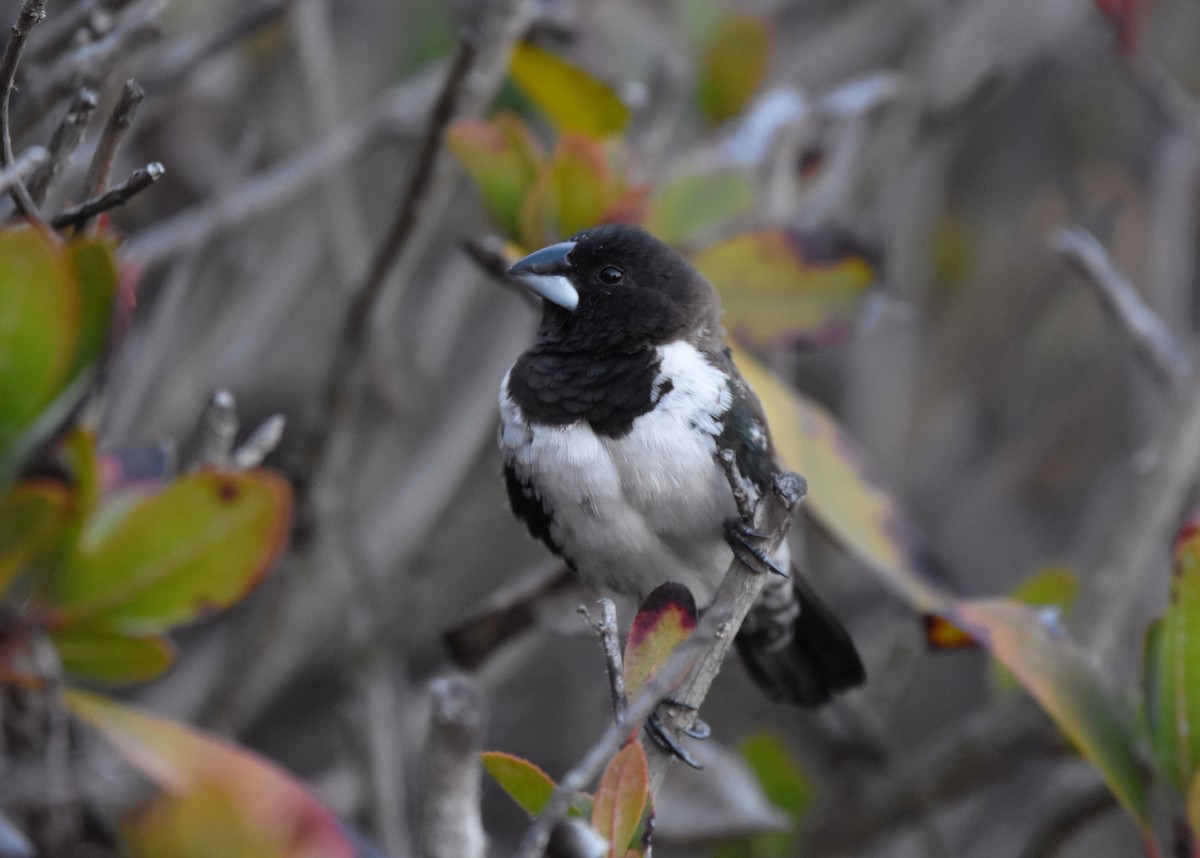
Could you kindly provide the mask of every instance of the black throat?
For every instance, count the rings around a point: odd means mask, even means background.
[[[518,359],[509,376],[508,393],[530,423],[548,425],[567,425],[582,421],[588,423],[597,434],[612,437],[621,437],[629,432],[635,419],[648,412],[669,389],[654,389],[661,362],[652,346],[630,353],[607,353],[601,354],[556,350],[547,344],[539,344]],[[658,386],[664,388],[670,384],[669,380]]]

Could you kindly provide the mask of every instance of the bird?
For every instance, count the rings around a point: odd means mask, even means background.
[[[508,274],[542,300],[542,316],[533,344],[519,356],[501,381],[499,443],[508,498],[514,515],[587,586],[642,599],[663,582],[686,585],[701,608],[709,602],[737,551],[751,550],[720,453],[730,449],[751,495],[767,493],[780,465],[760,401],[736,368],[726,343],[718,295],[710,283],[673,249],[636,225],[614,223],[594,227],[529,254],[508,269]],[[844,625],[791,564],[786,539],[773,556],[758,558],[788,576],[770,576],[735,640],[747,671],[770,699],[814,707],[866,681],[861,657]]]

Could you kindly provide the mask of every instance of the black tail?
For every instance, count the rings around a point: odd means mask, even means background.
[[[865,679],[865,670],[852,640],[841,622],[793,569],[792,587],[780,586],[775,593],[766,590],[747,618],[736,639],[739,652],[749,673],[770,699],[806,706],[816,706],[827,702],[833,694],[862,684]]]

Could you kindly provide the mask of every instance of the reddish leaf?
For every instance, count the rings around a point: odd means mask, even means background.
[[[629,111],[609,86],[567,61],[547,51],[527,43],[521,43],[513,52],[509,72],[514,83],[539,109],[559,132],[578,132],[597,138],[618,134],[626,127],[630,117]]]
[[[627,851],[639,845],[633,842],[650,798],[648,765],[644,750],[639,742],[634,741],[625,746],[610,762],[602,776],[595,798],[591,825],[611,843],[609,855],[624,858]]]
[[[518,235],[521,203],[534,181],[545,158],[529,128],[516,115],[501,113],[489,121],[465,120],[454,123],[446,132],[447,146],[474,181],[491,216],[496,219],[506,236],[513,238]]]
[[[692,260],[697,269],[718,289],[724,307],[724,325],[761,343],[784,339],[819,348],[842,340],[849,332],[861,298],[877,278],[876,268],[867,255],[846,234],[830,231],[806,233],[776,228],[729,238],[698,252]]]
[[[671,581],[655,589],[641,605],[629,632],[624,657],[624,671],[627,694],[631,699],[636,697],[647,681],[666,664],[677,647],[691,636],[697,625],[697,612],[693,596],[685,586]]]
[[[927,644],[932,648],[938,650],[948,650],[977,648],[979,644],[971,635],[942,616],[930,614],[925,614],[922,618]]]
[[[99,696],[69,689],[63,695],[71,712],[97,730],[132,765],[157,786],[161,794],[125,824],[124,833],[135,853],[146,858],[210,858],[214,856],[254,856],[258,858],[350,858],[356,853],[333,813],[323,807],[301,783],[276,765],[248,751],[166,719],[156,717]]]
[[[537,765],[529,761],[511,754],[493,751],[481,753],[481,760],[484,768],[507,794],[531,816],[540,813],[550,799],[557,784]]]

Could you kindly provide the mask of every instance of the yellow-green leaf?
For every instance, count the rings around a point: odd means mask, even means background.
[[[291,490],[287,482],[273,472],[258,470],[234,474],[206,471],[184,477],[160,492],[136,498],[123,506],[118,516],[107,516],[102,503],[85,527],[74,555],[54,581],[53,605],[65,615],[67,624],[82,622],[135,634],[151,634],[233,604],[260,579],[282,551],[290,522]]]
[[[699,83],[699,100],[702,113],[707,121],[715,124],[739,114],[762,84],[769,62],[771,43],[770,35],[763,21],[741,13],[732,13],[723,17],[713,30],[702,60]]]
[[[528,127],[515,114],[501,113],[489,120],[462,120],[451,125],[446,134],[446,144],[476,184],[488,212],[498,222],[506,238],[516,238],[519,234],[519,214],[522,202],[537,176],[545,157]]]
[[[118,278],[111,239],[80,239],[66,246],[68,259],[77,279],[82,311],[80,340],[74,364],[73,374],[91,366],[102,357],[109,341],[109,330],[118,289]]]
[[[1105,691],[1089,659],[1060,629],[1048,627],[1037,609],[1005,598],[957,601],[947,612],[953,623],[967,631],[1009,671],[1080,751],[1101,773],[1116,798],[1135,821],[1147,842],[1154,840],[1148,792],[1137,761],[1131,731],[1120,715],[1120,707]]]
[[[650,799],[648,765],[644,749],[638,741],[628,743],[611,761],[602,776],[595,797],[592,818],[592,827],[608,840],[610,845],[609,855],[615,858],[625,858],[627,851],[639,845],[633,842]]]
[[[952,598],[943,588],[928,579],[919,560],[916,539],[892,497],[870,478],[863,453],[825,409],[791,389],[743,350],[734,349],[734,362],[761,399],[778,451],[786,467],[804,476],[809,484],[804,508],[838,543],[877,574],[885,584],[920,613],[936,613]]]
[[[658,587],[648,595],[639,608],[630,629],[623,659],[625,685],[628,698],[634,699],[648,680],[667,663],[677,647],[690,637],[695,630],[698,616],[693,596],[685,586],[674,582],[669,582]]]
[[[553,780],[537,765],[527,760],[508,753],[491,751],[481,753],[481,760],[484,768],[507,794],[532,817],[541,812],[549,801],[556,786]]]
[[[0,229],[0,460],[21,433],[67,384],[77,354],[82,324],[82,303],[75,276],[60,250],[38,231],[27,229]]]
[[[645,228],[665,242],[673,245],[696,241],[750,210],[754,200],[754,184],[746,175],[729,171],[711,174],[688,174],[677,177],[657,189],[651,201]]]
[[[1176,539],[1168,610],[1158,629],[1157,646],[1152,648],[1156,656],[1152,669],[1156,678],[1155,691],[1146,701],[1153,749],[1160,771],[1182,796],[1186,794],[1200,766],[1200,618],[1200,516],[1185,523]]]
[[[64,670],[69,674],[86,679],[114,685],[149,681],[163,674],[173,662],[175,650],[170,641],[162,636],[133,637],[103,629],[66,627],[50,632]]]
[[[514,83],[559,132],[576,131],[596,138],[619,134],[629,122],[629,111],[610,86],[556,55],[528,43],[521,43],[513,52],[509,72]]]
[[[35,479],[16,484],[0,496],[0,596],[6,590],[16,576],[32,558],[49,547],[66,523],[71,497],[65,486],[49,480]]]
[[[722,299],[725,326],[760,343],[785,338],[818,347],[844,338],[849,332],[861,298],[878,275],[872,262],[845,235],[832,231],[805,233],[781,229],[771,229],[726,239],[699,252],[692,260],[696,268],[715,286]]]
[[[159,795],[121,827],[128,845],[139,858],[212,858],[216,856],[267,858],[352,858],[356,851],[337,820],[298,780],[273,763],[246,750],[173,721],[154,716],[97,695],[69,689],[63,693],[70,712],[99,732],[125,759],[159,789]]]

